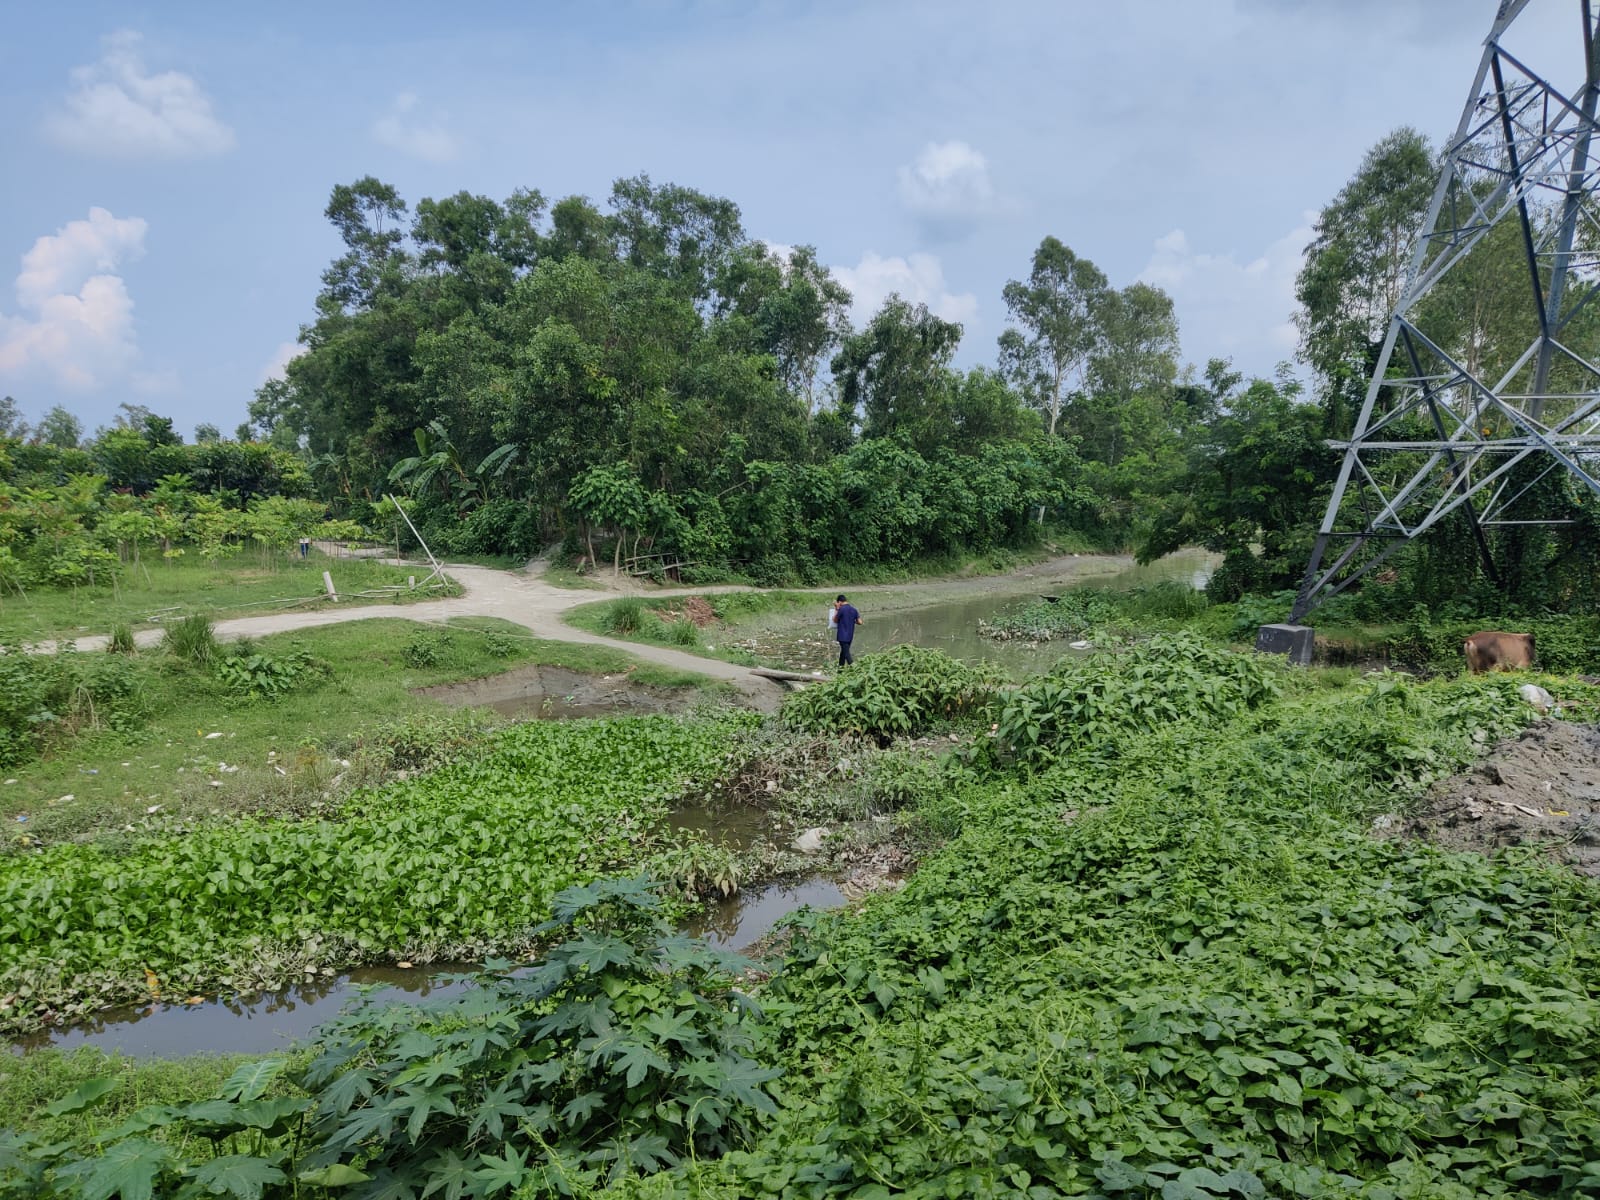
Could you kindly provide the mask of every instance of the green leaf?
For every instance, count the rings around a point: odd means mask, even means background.
[[[302,1172],[297,1177],[300,1182],[319,1187],[332,1188],[342,1187],[371,1180],[371,1176],[351,1166],[341,1163],[335,1163],[330,1165]]]
[[[68,1094],[41,1110],[41,1116],[57,1117],[83,1111],[93,1106],[116,1089],[119,1081],[113,1077],[97,1077],[84,1082]]]
[[[123,1200],[152,1200],[155,1178],[176,1161],[170,1149],[141,1138],[131,1138],[109,1147],[100,1158],[76,1161],[59,1169],[58,1176],[83,1177],[77,1200],[107,1200],[115,1194]]]
[[[213,1195],[232,1195],[241,1200],[259,1200],[266,1185],[284,1181],[286,1177],[278,1167],[260,1158],[242,1155],[227,1155],[210,1160],[193,1170],[193,1178]]]
[[[472,1160],[464,1159],[457,1154],[454,1148],[447,1148],[422,1165],[421,1173],[429,1181],[422,1194],[422,1200],[426,1200],[436,1192],[444,1191],[444,1200],[459,1200],[466,1191],[473,1190],[474,1172]]]
[[[483,1194],[492,1195],[509,1188],[514,1189],[520,1186],[527,1169],[527,1164],[522,1152],[508,1145],[501,1156],[480,1155],[479,1161],[484,1165],[473,1172],[473,1177],[478,1183]]]
[[[239,1101],[251,1101],[260,1098],[286,1066],[285,1059],[266,1059],[241,1065],[222,1085],[221,1094],[224,1098]]]

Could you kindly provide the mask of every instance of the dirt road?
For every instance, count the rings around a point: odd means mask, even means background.
[[[235,640],[371,618],[396,618],[439,623],[466,617],[497,617],[526,628],[536,636],[551,640],[611,647],[648,662],[694,672],[732,683],[756,708],[774,709],[783,695],[781,685],[751,674],[746,667],[665,647],[620,640],[591,633],[563,623],[562,614],[575,607],[621,593],[623,588],[605,591],[560,588],[532,575],[483,567],[447,564],[446,570],[464,589],[460,596],[399,606],[386,604],[285,612],[216,621],[218,640]],[[868,588],[851,588],[854,593],[892,593],[897,608],[978,593],[1002,594],[1043,590],[1127,566],[1129,559],[1110,556],[1069,556],[1051,560],[1004,575],[941,580]],[[80,651],[104,650],[109,640],[102,635],[77,639],[73,645]],[[139,646],[160,642],[162,630],[144,630],[135,635]],[[735,585],[692,589],[700,593],[754,590]],[[37,650],[51,652],[54,644],[41,644]],[[637,595],[636,584],[626,590]]]

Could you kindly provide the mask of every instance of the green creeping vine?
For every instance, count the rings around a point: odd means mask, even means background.
[[[649,883],[610,880],[561,892],[544,933],[567,936],[536,968],[510,975],[504,962],[459,998],[427,1005],[359,1006],[320,1031],[317,1054],[287,1095],[264,1095],[285,1064],[273,1059],[240,1067],[215,1098],[185,1105],[150,1106],[104,1136],[92,1157],[24,1135],[0,1134],[0,1194],[54,1200],[122,1200],[341,1196],[353,1200],[383,1197],[569,1197],[630,1175],[720,1155],[748,1139],[752,1117],[776,1109],[765,1087],[778,1073],[750,1059],[751,1030],[760,1010],[733,987],[734,974],[751,964],[669,931]],[[110,1091],[113,1081],[96,1079],[56,1106],[62,1112],[90,1106]]]
[[[1593,885],[1527,851],[1492,859],[1368,836],[1373,816],[1407,806],[1425,784],[1470,762],[1475,746],[1536,719],[1506,678],[1419,684],[1392,677],[1249,703],[1251,679],[1243,675],[1168,719],[1110,720],[1053,743],[1049,757],[949,759],[909,797],[915,817],[950,838],[902,889],[847,911],[805,917],[761,998],[764,1020],[733,1029],[744,1003],[714,971],[687,985],[670,938],[643,954],[620,931],[638,894],[626,884],[590,890],[593,906],[616,910],[555,954],[508,1016],[502,983],[436,1014],[356,1013],[328,1037],[296,1111],[261,1145],[221,1142],[231,1185],[206,1175],[211,1194],[396,1196],[594,1195],[628,1198],[1018,1197],[1462,1200],[1600,1195],[1600,919]],[[0,1146],[0,1190],[107,1200],[127,1169],[145,1172],[119,1192],[127,1200],[200,1185],[189,1113],[155,1133],[131,1127],[104,1136],[102,1167],[23,1138]],[[1109,689],[1149,688],[1151,660],[1125,654],[1097,660]]]
[[[1098,743],[1117,733],[1149,734],[1170,723],[1194,719],[1220,723],[1261,705],[1280,693],[1279,672],[1263,657],[1236,654],[1207,645],[1191,634],[1158,635],[1108,663],[1104,657],[1068,659],[1006,696],[996,725],[999,750],[1026,762],[1047,762],[1076,745]]]
[[[1600,1193],[1600,936],[1593,885],[1527,854],[1496,861],[1367,836],[1368,821],[1469,759],[1473,734],[1502,735],[1530,717],[1507,682],[1414,686],[1386,678],[1355,693],[1270,705],[1220,724],[1181,721],[1151,736],[1112,732],[1120,747],[1081,744],[1040,774],[995,779],[956,768],[928,803],[961,832],[898,893],[851,917],[813,917],[765,995],[772,1065],[784,1067],[789,1104],[755,1147],[685,1180],[683,1192],[721,1196],[809,1196],[1365,1197],[1369,1200],[1471,1200],[1483,1196],[1570,1196]]]
[[[732,714],[698,721],[659,717],[519,725],[496,736],[490,753],[351,798],[341,820],[243,822],[142,839],[116,849],[97,844],[62,844],[38,852],[0,856],[0,1030],[20,1030],[90,994],[102,1004],[140,995],[150,971],[170,993],[226,988],[310,963],[335,966],[400,956],[426,961],[440,953],[522,945],[560,889],[642,860],[652,830],[689,778],[707,780],[723,769],[729,738],[756,718]]]

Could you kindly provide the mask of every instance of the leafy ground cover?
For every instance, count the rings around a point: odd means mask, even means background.
[[[338,1179],[346,1196],[461,1194],[696,1196],[1358,1197],[1417,1200],[1586,1195],[1600,1189],[1600,1044],[1592,986],[1600,961],[1594,887],[1530,852],[1487,858],[1369,836],[1374,817],[1406,808],[1430,781],[1458,770],[1483,745],[1537,718],[1508,679],[1315,678],[1178,637],[1094,660],[1104,685],[1002,693],[975,715],[955,753],[907,779],[906,814],[943,841],[902,891],[801,921],[748,1011],[727,980],[641,990],[633,964],[663,952],[616,925],[584,934],[548,962],[546,983],[589,979],[586,994],[509,994],[491,981],[476,1009],[356,1014],[325,1045],[326,1071],[296,1077],[298,1100],[258,1111],[225,1083],[216,1110],[160,1113],[103,1135],[94,1163],[35,1141],[11,1142],[13,1181],[32,1171],[43,1195],[84,1196],[82,1181],[134,1166],[175,1189],[217,1180],[213,1194],[246,1195],[245,1182],[223,1184],[193,1122],[227,1118],[217,1152],[271,1195],[315,1195]],[[699,1144],[674,1120],[713,1078],[742,1105],[736,1122]],[[739,1024],[731,1054],[699,1067],[720,1003]],[[1198,686],[1185,664],[1215,679],[1204,703],[1171,706]],[[1092,722],[1072,719],[1092,696],[1113,697]],[[1019,712],[1054,714],[1032,735]],[[608,884],[613,903],[643,892]]]
[[[414,565],[391,566],[368,559],[331,558],[316,551],[306,560],[286,559],[273,565],[176,560],[155,562],[127,570],[115,586],[31,589],[24,595],[0,595],[0,640],[38,641],[57,637],[109,633],[116,624],[138,628],[167,623],[193,613],[232,617],[275,611],[287,607],[278,601],[295,599],[317,604],[325,594],[322,572],[329,571],[341,596],[349,597],[370,589],[406,586],[409,577],[423,578],[428,570]],[[369,600],[374,603],[435,599],[454,590],[420,590],[391,593]]]
[[[165,828],[121,842],[61,843],[0,858],[0,1028],[18,1030],[48,1017],[140,996],[151,988],[177,993],[258,987],[304,968],[403,959],[423,962],[524,946],[560,888],[641,861],[672,797],[692,778],[709,778],[722,767],[729,739],[754,717],[731,714],[694,720],[639,718],[570,723],[529,723],[501,731],[486,748],[434,771],[349,796],[334,819],[279,819]]]

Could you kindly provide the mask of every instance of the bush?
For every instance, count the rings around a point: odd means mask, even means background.
[[[495,725],[473,708],[462,711],[408,718],[380,725],[363,733],[351,748],[351,757],[359,757],[381,776],[395,770],[416,771],[430,769],[450,761],[491,732]]]
[[[209,666],[218,654],[218,646],[213,625],[209,618],[200,613],[183,618],[166,628],[163,640],[163,648],[171,655],[199,666]]]
[[[498,658],[507,658],[514,657],[518,652],[517,641],[510,635],[489,631],[484,633],[484,649],[490,656]]]
[[[1206,611],[1211,602],[1207,593],[1177,580],[1167,580],[1147,586],[1132,589],[1119,598],[1117,606],[1123,614],[1131,617],[1186,621]]]
[[[432,667],[438,665],[448,645],[448,637],[444,632],[430,629],[420,629],[412,633],[402,651],[405,661],[411,666],[419,668]]]
[[[217,676],[229,692],[240,698],[274,701],[301,684],[326,674],[326,667],[302,652],[296,652],[286,655],[272,655],[256,651],[253,646],[243,650],[235,649],[218,663]]]
[[[89,1158],[78,1158],[70,1143],[12,1134],[0,1145],[0,1187],[39,1197],[263,1195],[263,1185],[285,1184],[269,1194],[343,1195],[348,1184],[385,1180],[396,1195],[464,1194],[493,1195],[510,1188],[530,1199],[588,1194],[605,1184],[720,1155],[747,1142],[756,1116],[777,1111],[765,1085],[779,1074],[752,1058],[753,1027],[760,1014],[734,987],[748,961],[681,938],[662,918],[648,883],[614,880],[561,892],[546,932],[566,935],[537,968],[521,976],[481,973],[468,993],[442,1003],[357,1007],[323,1028],[316,1054],[287,1096],[267,1093],[286,1065],[280,1058],[240,1066],[212,1100],[147,1109]],[[114,1080],[92,1080],[54,1106],[63,1113],[85,1109],[112,1090]],[[165,1135],[159,1142],[138,1136],[152,1129]]]
[[[902,644],[880,654],[868,655],[830,681],[814,685],[788,699],[782,713],[786,725],[804,732],[865,735],[885,741],[895,736],[920,734],[937,721],[957,718],[975,712],[993,698],[1000,677],[991,666],[970,667],[940,651]]]
[[[647,616],[642,600],[637,597],[623,597],[612,602],[605,615],[604,626],[608,632],[618,635],[628,635],[638,632],[644,624]]]
[[[52,655],[26,653],[19,645],[0,647],[0,766],[11,766],[34,758],[54,741],[76,735],[82,730],[104,728],[124,730],[134,727],[149,714],[147,670],[125,657],[105,655],[83,656],[67,651]]]
[[[1237,654],[1209,646],[1191,634],[1161,635],[1125,653],[1064,661],[1046,674],[1007,695],[997,723],[997,741],[1002,748],[1023,762],[1047,762],[1080,745],[1105,745],[1126,733],[1148,733],[1163,725],[1196,718],[1212,722],[1227,719],[1254,708],[1278,694],[1277,664],[1262,656]]]
[[[113,627],[106,650],[111,653],[130,655],[136,653],[136,642],[131,627],[126,624],[118,624]]]
[[[675,645],[688,647],[697,646],[700,642],[699,630],[693,621],[685,617],[666,623],[664,627],[666,635],[666,640]]]

